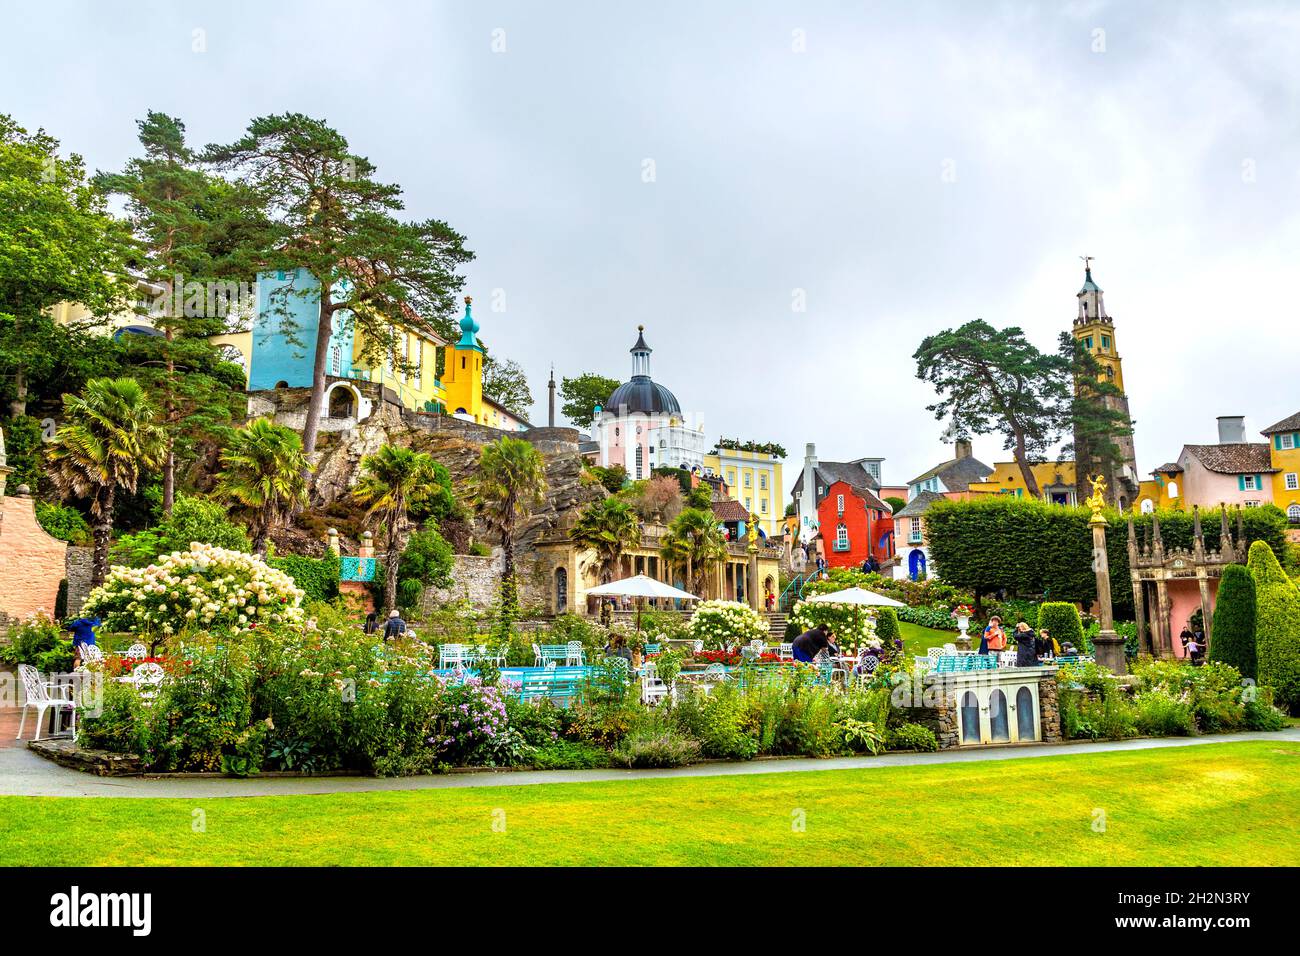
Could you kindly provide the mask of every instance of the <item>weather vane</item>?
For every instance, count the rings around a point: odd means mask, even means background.
[[[1086,271],[1090,271],[1090,263],[1093,258],[1096,258],[1089,255],[1083,255],[1079,256],[1084,262]]]

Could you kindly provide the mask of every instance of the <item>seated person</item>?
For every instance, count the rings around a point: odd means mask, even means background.
[[[604,648],[603,652],[606,657],[620,657],[625,659],[631,665],[633,656],[631,651],[627,646],[625,638],[620,635],[615,635]]]
[[[1041,660],[1049,660],[1055,657],[1059,653],[1060,649],[1054,638],[1051,637],[1048,629],[1044,628],[1039,631],[1039,636],[1036,642],[1036,652]]]
[[[796,637],[792,644],[793,657],[797,661],[811,664],[819,653],[826,651],[835,656],[839,655],[839,648],[833,643],[834,633],[826,624],[818,624],[809,630]]]

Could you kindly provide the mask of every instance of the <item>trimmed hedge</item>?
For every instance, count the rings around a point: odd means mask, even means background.
[[[1278,705],[1293,712],[1300,711],[1300,589],[1287,577],[1272,550],[1261,542],[1256,542],[1249,550],[1248,567],[1254,580],[1256,592],[1256,645],[1258,682],[1273,689]]]
[[[878,610],[876,618],[876,636],[885,646],[890,646],[901,637],[897,616],[893,608],[883,607]]]
[[[1050,635],[1063,649],[1068,642],[1081,652],[1088,646],[1085,641],[1081,617],[1078,609],[1074,604],[1067,602],[1046,602],[1040,606],[1038,613],[1038,629],[1048,629]]]
[[[338,554],[330,553],[325,558],[317,559],[295,555],[289,555],[271,558],[267,561],[268,565],[281,571],[290,576],[296,585],[304,591],[306,601],[328,601],[338,596],[339,589],[340,560]]]
[[[1210,635],[1209,661],[1227,663],[1235,668],[1245,677],[1257,679],[1256,626],[1256,591],[1254,579],[1246,566],[1233,564],[1224,568],[1219,585]]]
[[[926,511],[925,520],[933,567],[946,583],[986,594],[1005,588],[1010,595],[1040,595],[1052,599],[1091,604],[1097,597],[1088,509],[998,495],[973,500],[936,502]],[[1150,531],[1153,515],[1131,515],[1108,510],[1107,547],[1113,604],[1118,618],[1131,616],[1133,597],[1127,553],[1127,520],[1132,517],[1139,544]],[[1286,554],[1286,516],[1273,505],[1241,510],[1241,518],[1246,542],[1264,541],[1277,557]],[[1192,548],[1193,517],[1190,512],[1160,511],[1158,515],[1165,548]],[[1220,549],[1220,509],[1202,511],[1203,536],[1207,551]],[[1229,523],[1235,534],[1237,512],[1229,513]]]

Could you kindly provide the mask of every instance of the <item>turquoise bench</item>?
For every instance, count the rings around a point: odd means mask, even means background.
[[[519,698],[524,701],[543,699],[570,702],[575,699],[581,700],[591,677],[591,667],[555,667],[553,668],[535,668],[520,672],[508,672],[504,675],[511,680],[518,679],[520,684]]]
[[[983,655],[949,655],[941,656],[935,659],[934,673],[960,673],[987,670],[995,670],[999,667],[997,658],[993,654]]]

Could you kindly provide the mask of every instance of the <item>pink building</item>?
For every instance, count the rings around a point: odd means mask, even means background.
[[[1196,505],[1205,508],[1217,507],[1220,503],[1253,507],[1272,502],[1272,476],[1277,470],[1272,466],[1269,443],[1248,443],[1245,439],[1244,417],[1240,416],[1223,416],[1218,418],[1219,443],[1211,445],[1185,445],[1176,462],[1182,469],[1182,502],[1185,509]]]

